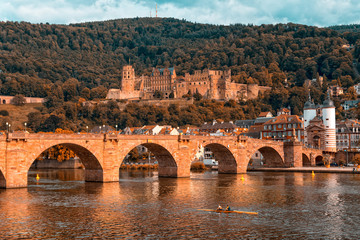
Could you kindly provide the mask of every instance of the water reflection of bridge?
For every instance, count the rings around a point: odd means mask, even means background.
[[[322,150],[305,148],[299,141],[283,142],[248,138],[241,136],[216,137],[212,136],[181,136],[159,135],[155,136],[147,135],[125,135],[103,134],[39,134],[11,133],[0,137],[0,172],[0,186],[7,188],[26,187],[28,170],[36,158],[47,149],[57,145],[63,145],[72,150],[82,161],[85,167],[85,181],[111,182],[119,180],[119,168],[126,155],[136,146],[143,145],[156,156],[159,164],[159,177],[189,177],[191,161],[201,145],[211,149],[219,163],[218,173],[245,173],[251,157],[257,150],[261,153],[269,167],[292,167],[315,166],[315,159],[322,156]]]

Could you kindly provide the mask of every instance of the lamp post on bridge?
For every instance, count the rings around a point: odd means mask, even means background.
[[[118,125],[115,125],[116,129],[116,134],[117,132]]]
[[[86,126],[86,131],[88,136],[88,126]]]
[[[103,129],[104,133],[106,133],[105,129],[105,125],[103,125]]]
[[[9,126],[9,132],[8,130],[9,134],[11,131],[11,124],[7,125]]]
[[[26,134],[26,130],[27,124],[25,121],[24,126],[24,131]]]
[[[349,149],[344,149],[344,150],[346,153],[346,167],[348,164],[348,153]]]

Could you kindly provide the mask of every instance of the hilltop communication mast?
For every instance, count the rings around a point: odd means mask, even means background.
[[[156,19],[158,17],[157,12],[157,2],[156,5]]]

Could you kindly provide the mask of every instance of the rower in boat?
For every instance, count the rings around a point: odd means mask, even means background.
[[[220,204],[217,209],[217,211],[222,211],[223,210]]]
[[[231,210],[228,204],[225,210],[226,211],[231,211]]]

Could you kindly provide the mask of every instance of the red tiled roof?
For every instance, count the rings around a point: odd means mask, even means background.
[[[271,115],[271,112],[261,112],[258,117],[265,117],[270,113]]]
[[[289,115],[283,114],[278,116],[277,116],[270,120],[269,120],[263,124],[265,125],[268,124],[275,124],[292,123],[300,123],[304,122],[298,117],[300,116],[294,115]]]

